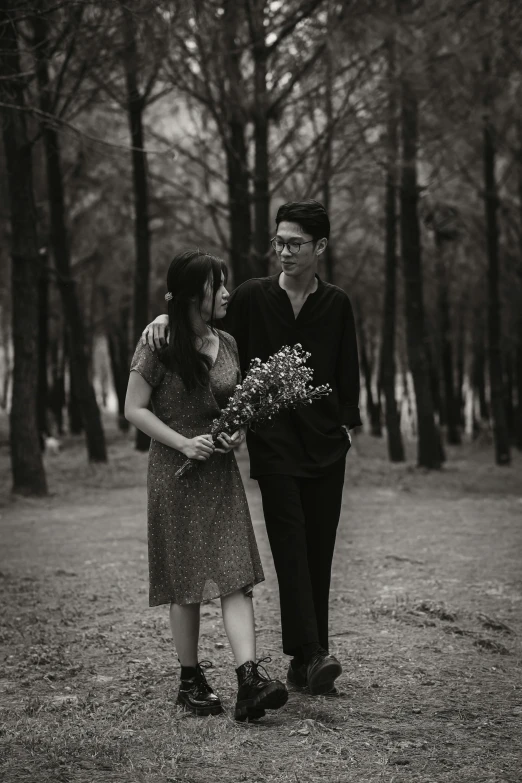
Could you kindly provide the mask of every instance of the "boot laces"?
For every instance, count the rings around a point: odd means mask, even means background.
[[[197,678],[200,684],[201,685],[210,692],[214,692],[211,687],[206,680],[205,671],[213,667],[212,661],[204,660],[197,663],[196,666]]]
[[[271,680],[266,669],[262,664],[267,663],[271,663],[272,659],[268,656],[260,659],[254,663],[255,670],[258,677],[262,680],[269,682]]]

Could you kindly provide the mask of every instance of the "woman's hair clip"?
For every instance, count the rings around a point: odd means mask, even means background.
[[[171,292],[170,291],[166,293],[164,297],[167,302],[171,300],[172,300],[173,296]]]

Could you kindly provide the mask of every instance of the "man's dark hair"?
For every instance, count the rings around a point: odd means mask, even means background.
[[[276,217],[276,226],[285,221],[296,223],[300,225],[304,232],[312,236],[315,242],[323,237],[329,239],[330,233],[330,223],[327,212],[322,204],[315,200],[310,199],[302,201],[286,203],[279,208]]]

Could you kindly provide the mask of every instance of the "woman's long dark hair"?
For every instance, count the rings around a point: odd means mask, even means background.
[[[191,322],[190,315],[191,300],[195,300],[201,308],[207,284],[212,285],[212,312],[209,326],[214,327],[215,297],[222,283],[222,275],[226,283],[228,270],[223,260],[198,250],[190,250],[176,255],[170,264],[167,275],[167,287],[173,298],[168,303],[169,331],[169,343],[160,351],[159,358],[168,368],[179,373],[188,391],[192,390],[198,386],[205,386],[208,382],[209,371],[212,364],[211,359],[198,351],[196,347],[197,334]]]

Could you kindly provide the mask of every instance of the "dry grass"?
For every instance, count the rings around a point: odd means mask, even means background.
[[[0,701],[0,776],[7,783],[77,783],[172,781],[249,783],[361,783],[377,781],[392,783],[519,783],[522,778],[522,685],[520,649],[522,586],[522,459],[506,470],[493,467],[490,448],[474,445],[454,451],[444,472],[428,475],[409,466],[389,466],[383,444],[361,435],[349,460],[344,506],[334,567],[331,608],[332,646],[346,667],[338,700],[292,694],[287,707],[254,725],[237,725],[230,717],[234,696],[234,668],[215,601],[203,607],[201,656],[215,662],[211,680],[227,706],[226,715],[205,719],[189,718],[174,707],[177,667],[164,608],[148,609],[144,486],[146,456],[134,453],[131,442],[111,431],[109,467],[86,467],[82,440],[69,439],[64,454],[47,462],[53,496],[41,501],[8,499],[7,482],[0,486],[2,549],[0,587],[2,594]],[[255,592],[260,655],[273,655],[269,671],[283,675],[287,663],[280,651],[277,588],[263,525],[257,484],[245,479],[267,579]],[[0,475],[7,475],[6,443],[0,448]],[[239,458],[246,477],[245,454]]]

